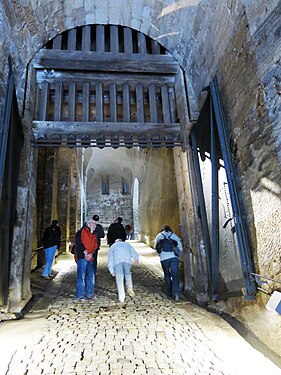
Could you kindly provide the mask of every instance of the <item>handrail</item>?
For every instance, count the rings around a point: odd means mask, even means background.
[[[39,251],[40,250],[44,248],[45,247],[41,246],[39,247],[38,247],[32,250],[32,253],[34,253],[31,258],[32,260],[34,257]],[[74,237],[74,235],[72,235],[67,238],[62,239],[60,242],[60,243],[64,242],[68,242],[66,241]]]
[[[255,276],[255,280],[257,284],[263,284],[267,282],[264,281],[260,281],[259,278],[260,278],[271,281],[278,283],[280,283],[281,285],[281,280],[276,280],[272,278],[266,277],[259,274],[253,273],[250,274]]]

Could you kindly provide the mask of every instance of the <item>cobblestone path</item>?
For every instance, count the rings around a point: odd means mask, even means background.
[[[14,349],[4,375],[31,375],[48,374],[80,375],[89,374],[93,375],[172,374],[202,375],[213,374],[217,375],[270,374],[281,374],[281,370],[261,354],[255,350],[224,321],[219,317],[185,300],[176,303],[166,297],[163,291],[163,279],[160,271],[153,263],[156,255],[143,245],[136,243],[136,249],[142,254],[141,265],[133,265],[133,275],[135,298],[127,297],[124,304],[119,303],[114,279],[107,270],[107,248],[105,247],[99,252],[98,272],[96,277],[95,298],[90,301],[78,301],[75,297],[76,264],[65,255],[58,263],[65,261],[65,266],[49,284],[50,290],[43,299],[23,320],[29,321],[28,331]],[[44,307],[44,298],[52,302],[40,310],[40,304]]]

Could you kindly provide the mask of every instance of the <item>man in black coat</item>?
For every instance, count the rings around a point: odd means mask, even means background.
[[[107,237],[108,245],[110,246],[114,243],[116,239],[120,239],[123,241],[127,240],[126,239],[126,232],[124,227],[122,224],[123,219],[120,217],[118,217],[115,221],[115,222],[110,225],[108,229]]]
[[[51,269],[53,262],[55,256],[56,250],[60,248],[61,236],[61,231],[58,225],[58,220],[53,220],[51,226],[48,227],[45,231],[43,235],[42,241],[45,252],[45,255],[46,263],[42,273],[42,276],[47,279],[51,279]]]
[[[95,252],[93,256],[93,264],[94,274],[96,274],[97,267],[97,263],[98,251],[100,248],[101,242],[101,238],[104,238],[105,236],[104,230],[101,224],[97,223],[99,222],[99,215],[95,215],[97,214],[93,215],[93,220],[95,221],[96,225],[95,234],[96,232],[98,243],[98,248]]]

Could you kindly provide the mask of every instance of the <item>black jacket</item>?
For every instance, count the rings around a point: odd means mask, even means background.
[[[57,226],[52,226],[52,225],[46,229],[43,235],[42,241],[43,245],[44,248],[48,248],[53,246],[57,246],[58,250],[60,247],[61,235],[61,231],[59,227]]]
[[[95,232],[97,236],[98,242],[98,249],[100,248],[101,240],[101,238],[104,238],[105,236],[104,230],[101,224],[97,224],[96,227]]]
[[[122,239],[124,242],[126,239],[126,234],[124,226],[121,223],[117,222],[118,223],[114,223],[109,226],[107,236],[108,245],[110,246],[114,243],[116,239]]]

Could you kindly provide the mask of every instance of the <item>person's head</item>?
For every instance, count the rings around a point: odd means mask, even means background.
[[[95,215],[97,214],[93,215],[92,219],[96,222],[100,221],[99,220],[99,215]]]
[[[172,232],[172,230],[169,225],[165,224],[161,227],[161,231],[170,232]]]
[[[58,225],[59,222],[56,218],[54,221],[53,219],[51,225],[54,227]]]
[[[89,227],[92,233],[96,228],[96,223],[93,219],[89,219],[86,223],[87,227]]]

